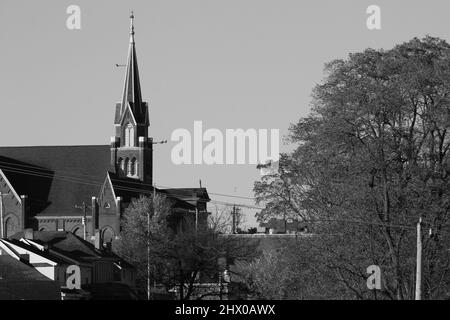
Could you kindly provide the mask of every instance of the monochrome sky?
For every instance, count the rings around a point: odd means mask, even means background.
[[[0,146],[72,145],[108,144],[113,133],[114,105],[120,100],[125,70],[114,66],[126,62],[129,34],[129,11],[135,11],[136,44],[143,96],[150,106],[150,135],[157,140],[169,140],[168,144],[155,146],[155,184],[170,187],[197,187],[200,179],[216,201],[254,204],[252,200],[212,195],[217,193],[253,198],[252,185],[260,176],[254,165],[173,165],[169,154],[175,143],[170,142],[171,133],[178,128],[193,130],[194,120],[202,120],[204,128],[231,129],[236,128],[279,129],[285,135],[290,124],[309,112],[312,88],[322,80],[324,63],[370,47],[387,49],[398,43],[429,34],[450,41],[450,3],[446,0],[415,1],[347,0],[174,0],[130,1],[44,0],[40,1],[0,0]],[[382,30],[371,31],[366,28],[366,8],[373,3],[381,7]],[[81,30],[70,30],[66,28],[67,7],[74,4],[81,7]],[[255,226],[254,210],[245,209],[248,226]]]

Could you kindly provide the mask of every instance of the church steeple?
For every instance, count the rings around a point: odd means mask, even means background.
[[[115,136],[111,141],[111,170],[120,176],[132,178],[140,180],[146,183],[152,183],[152,140],[148,136],[149,119],[148,112],[148,104],[142,100],[140,81],[137,61],[135,44],[134,17],[133,12],[131,12],[130,21],[130,36],[127,61],[122,98],[120,102],[116,104],[115,121],[114,119],[115,131]]]
[[[127,107],[129,104],[135,120],[138,124],[144,124],[148,126],[148,113],[145,104],[142,100],[142,96],[140,82],[134,35],[135,35],[134,26],[134,15],[131,11],[130,20],[130,39],[129,43],[128,54],[125,77],[120,109],[116,111],[116,116],[115,123],[118,124],[126,112]]]

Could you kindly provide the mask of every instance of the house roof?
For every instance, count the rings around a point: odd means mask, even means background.
[[[33,241],[40,244],[47,246],[49,250],[48,254],[53,257],[52,251],[63,255],[79,262],[84,262],[91,261],[92,259],[112,257],[109,253],[96,249],[91,243],[82,239],[70,232],[62,231],[33,231]],[[21,231],[13,235],[11,238],[18,240],[25,237],[25,232]]]
[[[89,263],[94,260],[103,259],[107,259],[116,263],[122,268],[133,269],[133,266],[114,253],[108,251],[96,249],[94,245],[69,232],[63,231],[33,231],[33,237],[32,241],[45,247],[44,251],[39,250],[35,246],[27,244],[21,241],[22,238],[26,239],[25,232],[22,231],[17,233],[10,237],[9,241],[14,244],[59,264],[72,264],[74,260],[79,263]],[[34,268],[39,264],[33,264]]]
[[[51,281],[47,277],[43,275],[32,267],[8,255],[0,255],[0,285],[2,280],[10,280],[33,281]]]
[[[0,147],[0,168],[19,195],[27,194],[32,212],[41,215],[81,215],[80,210],[74,207],[84,202],[90,203],[92,196],[98,195],[100,188],[104,181],[106,172],[110,163],[110,145],[89,145],[85,146],[47,146],[25,147]]]
[[[14,238],[15,239],[9,239],[9,243],[3,239],[4,244],[8,245],[15,253],[16,250],[9,244],[11,244],[15,245],[35,254],[52,261],[59,264],[63,264],[68,262],[60,257],[56,257],[51,255],[46,251],[42,251],[35,247],[27,244],[23,242],[18,239]],[[31,264],[35,267],[36,267],[36,264]]]
[[[46,277],[34,268],[8,255],[0,255],[0,300],[60,300],[60,288],[58,283]]]

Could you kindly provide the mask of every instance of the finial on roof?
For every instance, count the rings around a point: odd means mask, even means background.
[[[134,15],[133,11],[131,11],[130,18],[130,42],[133,43],[134,43],[134,33],[135,35],[134,28]]]

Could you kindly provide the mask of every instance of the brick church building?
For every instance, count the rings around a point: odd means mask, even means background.
[[[97,235],[104,246],[110,243],[119,235],[121,216],[132,199],[144,195],[151,196],[155,193],[166,194],[174,203],[174,214],[179,215],[192,214],[205,222],[208,213],[206,204],[210,200],[206,188],[153,189],[153,140],[148,136],[149,122],[149,106],[142,99],[134,36],[133,15],[131,15],[130,39],[123,92],[121,101],[116,104],[114,120],[115,134],[109,145],[59,146],[0,147],[0,237],[8,237],[29,227],[37,231],[69,231],[90,241]]]

